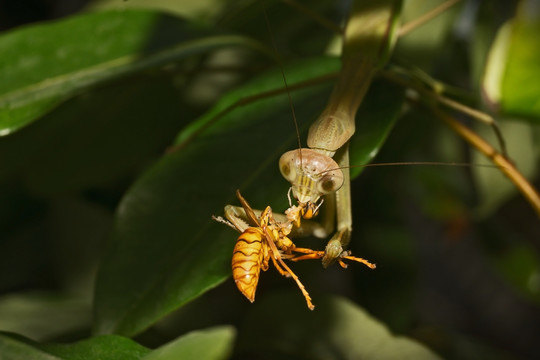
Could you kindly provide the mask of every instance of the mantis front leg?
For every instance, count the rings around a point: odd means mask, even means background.
[[[325,250],[325,254],[322,260],[323,267],[327,267],[340,257],[343,252],[345,247],[349,244],[352,230],[351,190],[350,185],[349,156],[349,144],[347,143],[342,148],[336,157],[343,173],[344,181],[343,185],[335,194],[335,210],[337,222],[336,227],[336,232],[327,244]]]

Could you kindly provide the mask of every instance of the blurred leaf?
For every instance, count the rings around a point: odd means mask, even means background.
[[[497,169],[482,167],[472,167],[472,171],[480,196],[480,202],[476,211],[480,217],[484,217],[489,215],[496,211],[504,203],[517,193],[517,190],[513,183]],[[536,172],[538,168],[535,147],[534,134],[532,125],[513,121],[505,121],[500,123],[501,130],[504,135],[509,155],[511,159],[515,159],[515,164],[524,176],[530,179]],[[475,128],[481,136],[492,143],[497,142],[492,130],[481,124]],[[474,152],[472,158],[473,163],[485,163],[485,157],[478,152]]]
[[[35,360],[59,360],[62,358],[54,356],[31,345],[29,341],[24,341],[15,335],[14,334],[0,333],[0,358],[3,360],[26,360],[30,359]]]
[[[459,8],[455,6],[453,8],[434,18],[423,24],[418,28],[399,38],[396,45],[395,51],[395,58],[400,60],[401,62],[410,63],[424,70],[432,69],[434,61],[438,59],[434,54],[440,55],[445,49],[447,37]],[[446,1],[444,0],[434,0],[427,2],[420,2],[404,1],[402,10],[401,23],[403,25],[415,20]]]
[[[145,359],[149,360],[186,359],[225,359],[231,352],[235,333],[234,328],[227,326],[221,326],[189,333],[155,350],[151,350],[127,338],[115,335],[104,335],[90,338],[69,344],[38,344],[13,334],[0,334],[0,359],[4,360],[51,360],[55,359],[76,360],[134,360]]]
[[[536,36],[540,31],[540,2],[536,0],[521,0],[515,17],[500,29],[489,54],[483,86],[489,102],[503,114],[533,118],[537,121],[540,117],[540,101],[538,97],[540,90],[540,84],[532,79],[540,78],[540,44]]]
[[[221,47],[237,45],[260,48],[249,39],[236,36],[223,36],[207,37],[208,31],[174,17],[151,11],[112,11],[87,14],[49,23],[20,28],[0,37],[0,51],[3,55],[0,61],[0,76],[3,80],[0,84],[0,135],[7,135],[27,125],[69,97],[88,87],[116,78],[176,61],[184,57]]]
[[[306,307],[298,291],[290,294],[269,296],[255,304],[247,316],[244,328],[241,329],[238,347],[240,353],[272,354],[273,358],[286,354],[294,358],[325,359],[371,359],[375,360],[404,359],[440,359],[436,354],[413,340],[400,336],[393,336],[386,327],[350,301],[337,297],[318,297],[314,299],[316,307],[312,313]],[[279,307],[279,317],[276,317],[276,311]]]
[[[60,358],[68,360],[135,360],[142,359],[146,354],[150,353],[150,350],[130,339],[114,335],[101,336],[94,337],[70,344],[52,344],[40,345],[39,347],[52,354],[54,354]]]
[[[418,285],[418,254],[412,237],[404,226],[388,221],[380,223],[375,222],[380,220],[380,216],[373,219],[363,216],[362,229],[362,236],[351,240],[351,246],[354,254],[369,254],[369,259],[376,260],[377,266],[376,271],[369,272],[368,276],[360,278],[356,276],[354,284],[360,287],[362,295],[362,305],[389,328],[395,331],[408,331],[415,320],[415,304],[417,300],[415,291]],[[389,278],[396,280],[388,287]],[[371,296],[363,296],[367,291]],[[361,248],[362,252],[355,250]],[[370,187],[370,191],[376,190]]]
[[[49,248],[54,266],[56,280],[63,290],[69,293],[78,295],[90,301],[93,293],[93,288],[95,281],[95,275],[100,258],[104,241],[110,232],[113,216],[112,211],[107,210],[93,202],[79,198],[66,198],[56,199],[49,203],[47,218],[48,237],[50,238]]]
[[[204,18],[218,14],[225,3],[220,0],[185,0],[181,1],[173,0],[132,0],[128,1],[106,0],[95,0],[90,3],[90,8],[94,10],[97,9],[101,10],[106,9],[149,9],[162,11],[192,18],[200,17]]]
[[[232,202],[235,188],[240,188],[255,209],[268,205],[268,199],[274,199],[270,205],[277,211],[285,209],[288,184],[282,179],[277,168],[278,157],[286,150],[296,147],[296,138],[291,119],[289,103],[285,94],[237,107],[234,106],[247,96],[282,87],[282,80],[279,73],[274,71],[227,95],[210,111],[183,131],[177,138],[175,152],[166,156],[142,176],[124,198],[118,210],[116,225],[98,277],[96,288],[96,331],[100,333],[112,332],[131,335],[140,331],[161,317],[223,281],[230,273],[229,264],[236,234],[226,227],[211,221],[210,215],[221,213],[224,205]],[[311,120],[322,110],[329,86],[320,86],[291,93],[301,128],[305,129]],[[339,64],[335,59],[313,59],[285,69],[291,86],[304,79],[311,79],[335,70]],[[374,131],[369,143],[379,146],[380,138],[386,133]],[[376,150],[363,148],[368,155]],[[372,101],[382,101],[376,95]]]
[[[495,39],[497,32],[507,18],[507,16],[503,15],[498,6],[500,4],[492,2],[481,2],[474,24],[474,28],[466,34],[472,39],[468,43],[468,51],[470,55],[471,79],[476,93],[481,94],[479,89],[482,85],[482,80],[485,72],[489,51]],[[511,6],[511,3],[507,3],[506,6]]]
[[[532,301],[540,304],[540,261],[533,248],[530,244],[518,242],[514,242],[502,251],[498,253],[494,259],[498,269],[519,291]]]
[[[179,359],[186,360],[196,360],[200,359],[211,360],[227,359],[232,351],[233,343],[235,335],[235,331],[233,327],[227,326],[222,326],[203,330],[193,331],[153,351],[141,359],[147,360],[175,360]]]
[[[350,149],[351,179],[353,179],[363,171],[364,167],[353,167],[357,165],[367,164],[376,156],[401,113],[402,108],[404,101],[405,89],[388,81],[375,81],[370,87],[367,100],[363,102],[358,111],[356,117],[356,132],[350,141]]]
[[[55,294],[37,293],[28,293],[24,294],[19,294],[5,295],[0,298],[0,330],[23,334],[36,340],[47,339],[56,336],[63,335],[71,331],[83,329],[89,327],[91,316],[91,306],[88,302],[71,296]]]
[[[116,83],[85,95],[68,101],[37,122],[12,135],[0,139],[0,161],[4,164],[0,171],[0,177],[5,178],[15,174],[21,177],[26,187],[31,188],[33,192],[49,196],[53,194],[74,192],[80,189],[105,186],[146,164],[150,157],[161,152],[175,134],[195,112],[193,108],[178,100],[178,93],[169,79],[164,76],[156,77],[141,76]]]

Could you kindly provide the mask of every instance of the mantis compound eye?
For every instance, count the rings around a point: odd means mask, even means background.
[[[279,165],[280,171],[283,177],[288,181],[292,183],[296,178],[297,174],[295,166],[295,159],[296,151],[289,151],[281,156],[279,161]]]
[[[317,183],[317,191],[321,194],[328,194],[336,191],[340,189],[343,184],[343,175],[337,172],[339,171],[332,171],[328,174],[323,176]]]

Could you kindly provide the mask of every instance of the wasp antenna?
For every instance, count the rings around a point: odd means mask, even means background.
[[[266,9],[263,3],[263,11],[267,28],[269,34],[273,49],[275,58],[279,66],[285,87],[288,98],[296,133],[298,144],[298,149],[300,161],[301,165],[303,163],[302,158],[302,153],[301,151],[302,145],[300,137],[300,133],[294,107],[285,74],[279,55],[277,50],[277,46],[274,39]]]

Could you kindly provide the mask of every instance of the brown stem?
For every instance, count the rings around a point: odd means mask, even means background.
[[[477,134],[450,115],[437,108],[432,108],[433,113],[442,120],[464,139],[481,152],[500,168],[503,174],[507,176],[517,187],[528,201],[540,218],[540,195],[536,189],[519,171],[511,162]]]

